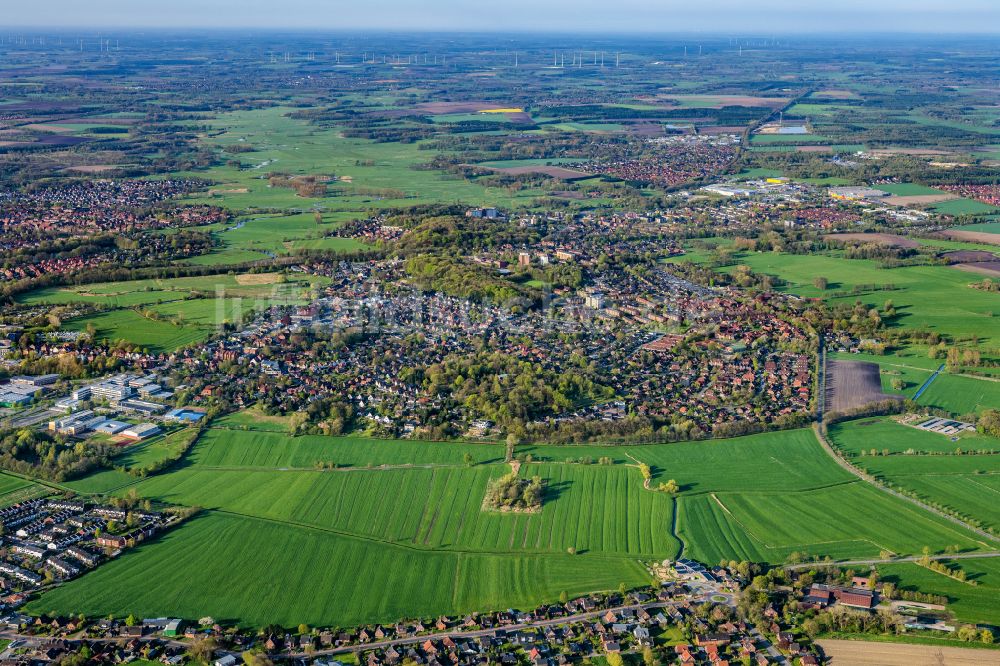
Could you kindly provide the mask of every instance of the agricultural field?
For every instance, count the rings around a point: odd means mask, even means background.
[[[956,414],[965,414],[978,413],[985,409],[1000,407],[1000,383],[994,379],[940,373],[921,395],[917,402],[922,405],[934,406]]]
[[[504,446],[495,444],[463,444],[444,442],[423,442],[415,440],[382,440],[356,436],[332,437],[305,435],[291,438],[285,434],[286,429],[276,425],[277,431],[267,432],[262,429],[271,427],[272,422],[260,422],[261,429],[241,430],[240,417],[231,415],[216,423],[217,427],[209,428],[190,453],[190,462],[197,467],[266,469],[285,468],[313,469],[317,462],[346,467],[374,467],[382,465],[413,465],[428,464],[463,465],[465,453],[469,453],[476,464],[499,462],[503,460]]]
[[[983,344],[994,346],[1000,345],[1000,327],[993,325],[991,320],[996,308],[995,296],[968,286],[982,278],[974,274],[957,271],[945,266],[916,266],[888,269],[880,268],[875,261],[842,258],[823,255],[794,255],[774,253],[748,253],[737,255],[736,263],[749,265],[754,272],[774,275],[785,282],[779,289],[802,297],[823,298],[832,302],[854,303],[857,299],[870,307],[881,308],[886,300],[891,300],[899,314],[891,326],[925,329],[956,337],[977,336]],[[861,294],[837,294],[865,285],[875,285],[874,289]],[[816,276],[826,277],[829,283],[826,290],[817,289],[812,283]]]
[[[525,446],[517,453],[533,457],[520,472],[546,481],[546,498],[540,513],[485,513],[481,507],[487,481],[506,472],[502,445],[377,440],[360,437],[290,436],[249,427],[253,413],[229,417],[202,435],[182,467],[144,480],[106,471],[70,485],[84,491],[137,492],[140,497],[206,508],[203,516],[112,564],[43,596],[32,608],[81,610],[100,614],[130,612],[188,615],[197,609],[249,623],[259,622],[268,597],[242,583],[271,568],[302,573],[287,577],[293,586],[306,579],[331,591],[319,598],[302,590],[274,621],[346,624],[415,615],[514,606],[551,598],[566,588],[570,593],[644,581],[639,561],[685,555],[713,562],[725,557],[781,562],[793,551],[836,557],[875,556],[881,548],[914,554],[926,545],[937,551],[951,545],[971,551],[981,546],[959,529],[858,482],[825,454],[809,429],[714,441],[623,447],[585,446]],[[644,489],[636,460],[651,465],[655,483],[674,477],[682,488],[678,498]],[[335,557],[352,571],[392,569],[387,575],[340,577],[322,565]],[[169,563],[173,575],[125,595],[146,571]],[[868,520],[878,514],[905,517],[887,527]],[[369,594],[353,594],[349,586],[363,577]],[[403,554],[414,566],[400,569],[389,564]],[[611,465],[596,464],[600,457],[611,458]]]
[[[832,426],[828,432],[834,444],[852,458],[854,463],[881,479],[915,494],[926,501],[967,517],[985,527],[1000,529],[1000,440],[981,434],[966,434],[953,441],[950,437],[917,429],[884,418],[853,421]],[[870,449],[875,449],[879,455],[871,456]]]
[[[39,289],[20,296],[18,301],[27,305],[44,304],[59,305],[90,304],[109,309],[98,313],[67,319],[62,326],[64,330],[81,332],[93,329],[95,339],[124,340],[155,352],[168,352],[208,339],[222,322],[239,320],[247,311],[276,302],[299,302],[309,295],[311,286],[325,283],[325,279],[318,276],[263,274],[251,274],[141,280]]]
[[[645,584],[648,574],[633,558],[608,558],[593,554],[509,556],[482,553],[432,552],[349,538],[324,531],[212,511],[65,586],[51,590],[27,607],[28,612],[66,611],[82,612],[92,616],[123,615],[197,617],[206,614],[254,628],[274,623],[292,627],[298,624],[350,626],[363,623],[392,622],[405,617],[432,617],[441,614],[519,607],[530,608],[565,591],[573,597],[590,591]],[[268,584],[280,575],[281,585]],[[170,575],[150,575],[158,570]]]
[[[564,554],[571,547],[581,551],[649,558],[670,555],[678,550],[668,533],[672,508],[670,496],[644,490],[637,470],[625,466],[529,465],[524,471],[526,476],[540,475],[546,482],[546,504],[540,513],[495,514],[481,510],[487,482],[506,473],[506,465],[463,467],[322,471],[231,471],[189,468],[141,482],[134,487],[142,497],[313,527],[387,543],[402,544],[422,549],[501,553],[547,552]],[[384,502],[390,496],[411,498],[404,502]]]
[[[1000,610],[996,602],[1000,595],[1000,558],[983,559],[963,559],[944,562],[950,567],[957,567],[966,572],[968,581],[975,581],[975,586],[952,579],[915,564],[907,563],[878,565],[881,580],[894,583],[898,588],[918,591],[948,597],[947,607],[960,622],[1000,624]]]
[[[962,550],[975,550],[983,547],[966,532],[945,521],[883,493],[860,481],[824,488],[791,492],[722,492],[679,497],[678,535],[686,544],[685,555],[706,562],[716,562],[723,558],[745,558],[757,561],[781,562],[793,552],[831,558],[877,557],[881,550],[918,555],[924,545],[937,552],[950,545],[956,545]],[[876,520],[875,516],[892,516],[891,520]]]

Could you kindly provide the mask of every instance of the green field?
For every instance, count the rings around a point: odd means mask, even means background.
[[[953,442],[950,437],[899,423],[888,417],[850,421],[829,426],[829,435],[842,451],[851,456],[867,455],[872,448],[880,452],[887,449],[891,454],[902,453],[912,450],[916,453],[952,453],[959,447],[965,450],[987,449],[1000,451],[1000,440],[976,433],[964,433],[957,442]]]
[[[39,289],[18,297],[20,303],[62,305],[83,303],[99,305],[113,309],[64,321],[63,329],[82,332],[92,325],[96,339],[125,340],[157,352],[168,352],[202,341],[214,333],[218,325],[226,321],[234,321],[250,310],[278,302],[297,302],[308,295],[312,286],[324,284],[325,280],[319,276],[287,276],[265,275],[225,275],[116,282]]]
[[[81,478],[70,481],[64,482],[61,485],[75,492],[83,494],[103,494],[112,492],[137,482],[137,478],[125,472],[111,469],[96,472]]]
[[[723,558],[745,558],[757,561],[781,561],[794,551],[815,556],[829,556],[835,559],[853,557],[877,557],[881,549],[887,549],[897,553],[918,554],[925,545],[936,552],[949,545],[957,545],[962,549],[977,549],[982,547],[962,529],[885,494],[860,481],[827,488],[790,492],[763,493],[755,492],[682,496],[679,500],[678,533],[687,545],[686,555],[705,562],[717,562]]]
[[[981,547],[962,530],[869,487],[838,467],[824,452],[810,429],[714,441],[623,447],[591,446],[522,446],[517,453],[533,457],[521,473],[546,479],[546,499],[539,513],[498,514],[480,509],[487,482],[507,472],[502,445],[318,436],[287,437],[281,419],[261,419],[251,412],[228,416],[204,434],[181,465],[167,473],[141,480],[118,472],[103,472],[67,485],[84,492],[135,490],[140,497],[206,509],[203,517],[101,569],[44,595],[31,609],[123,614],[129,612],[199,617],[207,613],[252,624],[271,618],[289,624],[348,624],[497,607],[528,606],[555,595],[644,582],[641,562],[684,553],[711,563],[725,557],[781,562],[793,551],[838,558],[876,555],[884,547],[900,553],[917,553],[925,545],[937,551],[953,544],[966,551]],[[673,477],[682,487],[679,498],[643,489],[636,460],[651,465],[656,483]],[[277,618],[265,614],[275,607],[268,588],[249,583],[280,576],[289,599]],[[165,567],[172,573],[149,582],[149,572]],[[154,452],[137,448],[132,455],[143,459]],[[578,462],[609,457],[610,465]]]
[[[964,198],[962,199],[956,199],[935,204],[931,206],[934,211],[941,214],[954,216],[963,215],[986,215],[1000,211],[997,207],[978,201]]]
[[[410,166],[426,162],[432,155],[420,149],[420,143],[379,143],[364,139],[346,138],[338,128],[320,128],[287,115],[295,109],[274,107],[225,113],[208,122],[214,131],[203,139],[205,144],[220,151],[227,146],[244,144],[252,146],[254,151],[240,154],[241,166],[216,166],[194,175],[218,182],[217,195],[193,197],[189,200],[222,205],[237,211],[252,209],[282,209],[291,212],[319,208],[326,211],[352,211],[362,214],[371,208],[462,201],[470,205],[513,207],[519,202],[528,203],[538,192],[531,190],[510,194],[503,188],[485,187],[435,171],[415,170]],[[328,197],[322,198],[302,198],[290,189],[269,187],[266,175],[274,171],[293,175],[336,175],[339,180],[330,184]],[[476,114],[476,120],[489,121],[492,114]]]
[[[1000,234],[1000,222],[983,222],[985,223],[980,223],[968,225],[963,225],[955,229]]]
[[[50,492],[48,488],[32,482],[10,474],[0,473],[0,507],[11,505],[35,497],[42,496]]]
[[[898,183],[894,184],[876,185],[875,188],[896,196],[919,196],[928,195],[947,194],[946,192],[922,185],[910,183]]]
[[[28,613],[72,610],[94,616],[117,615],[200,617],[208,614],[222,621],[260,627],[271,623],[349,626],[359,624],[511,607],[530,608],[565,591],[572,596],[595,590],[645,584],[649,576],[635,560],[624,558],[605,558],[594,554],[510,556],[451,552],[433,552],[350,538],[318,530],[212,511],[65,586],[53,590],[27,606]]]
[[[212,232],[220,244],[218,248],[207,254],[185,260],[184,263],[199,265],[214,265],[246,261],[262,261],[272,256],[291,253],[304,249],[320,250],[351,251],[363,249],[369,246],[355,239],[327,235],[342,224],[346,220],[361,216],[360,214],[330,213],[321,215],[321,223],[317,223],[313,213],[295,213],[286,215],[255,216],[243,219],[237,224]]]
[[[896,584],[899,588],[945,596],[948,600],[947,607],[960,622],[1000,624],[1000,606],[996,603],[1000,595],[1000,558],[983,559],[965,559],[944,562],[952,567],[958,567],[966,572],[968,580],[975,581],[976,586],[954,580],[915,564],[896,564],[880,565],[878,569],[882,580]]]
[[[989,379],[941,373],[930,385],[919,398],[918,403],[944,409],[955,414],[968,414],[974,412],[980,412],[985,409],[1000,407],[1000,382]]]
[[[899,315],[892,325],[901,327],[926,329],[953,336],[977,336],[987,345],[1000,345],[1000,327],[994,324],[993,315],[997,308],[995,295],[968,287],[980,277],[944,266],[917,266],[888,269],[880,268],[875,261],[849,259],[823,255],[793,255],[768,252],[764,253],[745,253],[737,256],[736,263],[748,265],[756,272],[777,276],[787,282],[778,289],[804,297],[821,298],[834,302],[854,303],[857,299],[871,307],[881,308],[886,300],[892,300]],[[860,285],[878,285],[876,290],[858,295],[837,296],[836,292],[849,290]],[[813,286],[815,276],[827,277],[829,284],[825,292]]]
[[[1000,440],[980,434],[967,434],[954,441],[940,434],[923,431],[885,419],[866,419],[834,425],[829,429],[829,436],[836,446],[853,458],[854,463],[876,476],[915,494],[924,500],[970,518],[985,527],[1000,529]],[[916,453],[951,454],[960,449],[965,455],[899,455],[911,450]],[[880,453],[884,450],[896,455],[864,455],[873,448]],[[985,455],[968,453],[988,450],[995,453]]]
[[[165,321],[152,321],[131,310],[116,310],[71,320],[65,324],[64,329],[71,331],[85,331],[89,325],[96,329],[95,336],[97,340],[106,339],[113,342],[122,339],[154,352],[169,352],[207,339],[213,332],[212,328],[185,324],[178,325]]]
[[[120,465],[129,468],[143,468],[166,459],[179,453],[193,435],[194,428],[185,428],[129,446],[123,453],[115,457],[115,465]]]

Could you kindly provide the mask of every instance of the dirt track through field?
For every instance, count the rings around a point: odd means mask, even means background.
[[[819,640],[818,643],[830,659],[833,666],[979,666],[1000,665],[1000,651],[981,649],[936,646],[842,640]]]

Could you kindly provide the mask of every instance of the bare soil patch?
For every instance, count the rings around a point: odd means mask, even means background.
[[[996,255],[990,252],[978,250],[960,250],[958,251],[948,252],[942,255],[942,257],[955,263],[969,263],[992,262],[1000,260]]]
[[[100,173],[121,168],[120,165],[81,165],[68,167],[64,170],[82,173]]]
[[[996,245],[1000,245],[1000,234],[985,232],[968,231],[956,229],[948,229],[937,233],[936,235],[948,239],[975,242]]]
[[[238,284],[244,286],[274,284],[278,282],[281,276],[276,273],[262,273],[252,274],[244,274],[235,276],[235,279]]]
[[[876,149],[869,151],[872,155],[881,156],[904,155],[921,156],[935,156],[950,155],[950,152],[938,149],[924,148],[894,148]]]
[[[899,196],[895,195],[883,198],[882,201],[896,206],[927,205],[959,198],[958,196],[950,193],[944,193],[942,194],[919,195]]]
[[[238,194],[245,194],[249,192],[249,188],[232,188],[230,189],[210,189],[208,192],[209,196],[221,195]]]
[[[836,360],[828,362],[828,371],[825,390],[828,411],[843,412],[862,407],[871,403],[892,399],[903,400],[902,396],[886,394],[882,392],[879,367],[876,363],[857,361]]]
[[[417,105],[413,108],[423,112],[436,115],[467,113],[473,113],[488,109],[503,108],[508,105],[500,103],[493,103],[477,101],[450,102],[442,101],[437,102],[425,102]]]
[[[705,126],[699,126],[698,130],[700,134],[742,134],[746,127],[739,126],[707,125]]]
[[[841,99],[855,99],[859,97],[853,92],[848,90],[832,89],[816,91],[812,96],[818,98]]]
[[[804,145],[800,145],[795,148],[796,152],[815,153],[829,153],[833,152],[832,147],[828,146]]]
[[[710,94],[672,95],[668,94],[661,97],[667,100],[675,100],[683,104],[684,101],[695,102],[704,108],[722,108],[728,106],[740,106],[753,107],[778,108],[785,106],[788,102],[788,98],[767,97],[743,95]]]
[[[819,640],[818,643],[830,659],[833,666],[1000,666],[1000,652],[986,649],[962,648],[940,646],[841,640]]]
[[[953,267],[964,271],[976,273],[992,277],[1000,276],[1000,261],[995,261],[991,262],[986,262],[966,263],[954,264]]]
[[[892,246],[906,248],[915,248],[920,246],[919,242],[913,239],[894,234],[882,233],[837,233],[835,234],[829,234],[825,237],[832,240],[845,241],[857,241],[869,243],[874,243],[885,246]]]

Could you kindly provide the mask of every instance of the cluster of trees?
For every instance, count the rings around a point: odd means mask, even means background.
[[[860,417],[903,413],[920,409],[917,405],[909,400],[886,399],[881,401],[876,401],[860,407],[842,412],[834,411],[825,412],[823,419],[824,423],[828,425]]]
[[[417,287],[425,291],[442,293],[452,296],[478,301],[487,300],[516,309],[530,307],[533,303],[534,294],[529,290],[499,277],[486,269],[467,263],[455,256],[426,254],[409,258],[404,263],[404,268]]]
[[[1000,410],[994,409],[988,409],[983,411],[977,421],[977,430],[982,433],[1000,438]]]
[[[429,366],[425,371],[423,385],[429,394],[447,396],[477,413],[505,427],[516,424],[521,427],[527,422],[569,411],[582,402],[598,398],[610,398],[613,394],[611,389],[597,384],[585,375],[583,370],[571,369],[559,372],[513,358],[502,353],[482,351],[471,355],[450,355],[441,363]]]
[[[291,176],[287,174],[277,173],[269,175],[268,182],[271,187],[291,189],[295,190],[298,196],[306,198],[321,198],[327,196],[327,182],[325,178],[311,175],[303,176]]]
[[[351,404],[340,401],[333,397],[328,396],[311,402],[302,410],[292,414],[289,423],[290,434],[297,435],[304,432],[328,435],[339,435],[349,431],[353,427],[355,416],[354,409]]]
[[[975,580],[968,580],[965,571],[958,567],[952,568],[940,561],[930,559],[929,555],[926,554],[919,559],[917,563],[931,570],[959,581],[974,586],[978,585]]]
[[[0,434],[0,468],[22,474],[34,476],[53,481],[63,481],[80,476],[100,467],[109,467],[113,448],[102,444],[82,442],[69,446],[56,436],[26,428],[9,430]]]
[[[521,478],[513,471],[501,477],[492,480],[488,483],[483,505],[485,509],[497,511],[531,511],[539,509],[542,503],[544,491],[544,483],[540,476],[535,476],[530,479]]]
[[[985,278],[980,282],[976,282],[969,285],[970,287],[992,293],[1000,292],[1000,282],[996,282],[990,278]]]

